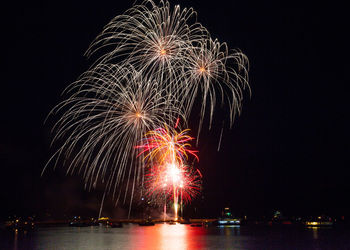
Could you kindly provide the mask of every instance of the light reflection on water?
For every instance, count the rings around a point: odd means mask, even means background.
[[[317,240],[318,238],[318,228],[316,227],[312,227],[313,234],[313,238]]]
[[[170,249],[168,250],[177,249],[187,249],[189,248],[187,236],[188,231],[188,227],[180,224],[176,225],[161,224],[153,227],[132,227],[129,232],[130,232],[132,238],[129,245],[131,249]],[[117,247],[119,243],[117,241],[114,247]]]
[[[171,250],[182,249],[350,249],[350,231],[343,231],[319,229],[291,229],[277,230],[269,228],[261,229],[256,229],[240,227],[192,227],[189,225],[175,224],[177,225],[161,224],[157,224],[154,226],[140,226],[132,224],[128,224],[121,228],[89,227],[62,227],[40,228],[32,232],[25,233],[20,231],[14,232],[0,233],[0,249],[12,249],[16,250],[25,249],[64,249],[68,250],[73,249],[138,249],[167,249]]]

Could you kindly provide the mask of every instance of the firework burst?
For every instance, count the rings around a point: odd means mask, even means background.
[[[199,159],[197,155],[197,151],[189,149],[191,146],[189,142],[195,138],[188,135],[189,129],[185,129],[178,133],[175,129],[171,129],[165,125],[165,128],[161,127],[149,132],[145,134],[142,145],[136,146],[137,149],[142,149],[139,155],[145,155],[144,160],[154,162],[152,161],[156,161],[162,164],[167,162],[183,164],[188,158],[189,154],[195,157],[199,162]]]
[[[150,201],[154,202],[155,204],[160,205],[164,203],[164,200],[174,200],[174,186],[179,194],[180,191],[180,200],[184,202],[184,203],[188,203],[199,194],[201,187],[201,175],[198,169],[197,170],[193,167],[187,165],[177,166],[172,166],[169,164],[161,165],[149,166],[146,171],[145,176],[145,184],[144,186],[146,195]]]
[[[170,120],[175,116],[181,116],[175,105],[169,105],[169,101],[165,100],[160,90],[157,81],[146,78],[131,67],[121,67],[114,65],[101,65],[83,74],[78,81],[69,86],[66,92],[70,97],[59,105],[51,112],[56,113],[64,113],[53,128],[56,133],[53,142],[63,139],[64,143],[53,156],[49,162],[58,160],[63,158],[70,162],[66,173],[72,173],[76,171],[83,174],[86,184],[89,188],[94,187],[99,179],[106,184],[107,192],[113,191],[113,197],[116,193],[116,188],[126,177],[128,182],[132,178],[132,197],[135,183],[143,177],[143,161],[136,159],[135,145],[140,141],[145,133]]]
[[[201,95],[201,108],[198,134],[197,139],[199,135],[202,125],[206,110],[207,103],[209,103],[209,109],[210,127],[212,122],[217,99],[219,99],[221,106],[227,104],[229,111],[230,128],[232,126],[236,113],[241,111],[241,104],[243,97],[242,88],[249,87],[248,83],[247,68],[248,62],[247,58],[241,51],[237,50],[229,51],[227,45],[216,40],[210,38],[200,42],[197,46],[192,48],[189,52],[189,54],[184,62],[184,72],[179,81],[179,85],[183,83],[182,101],[187,118],[191,113],[193,104],[198,94]]]
[[[190,149],[191,146],[189,142],[195,138],[188,135],[189,129],[187,129],[177,133],[175,129],[169,129],[165,124],[165,127],[151,131],[146,134],[142,144],[136,147],[141,151],[139,155],[144,155],[144,160],[148,169],[146,176],[146,193],[152,200],[157,202],[169,199],[173,201],[174,207],[175,220],[177,220],[177,214],[179,199],[182,207],[183,200],[187,202],[198,193],[200,185],[200,179],[198,176],[198,172],[193,171],[193,169],[185,165],[190,155],[199,161],[196,151]]]
[[[160,1],[158,5],[150,0],[145,0],[142,4],[133,6],[122,15],[117,16],[108,24],[104,28],[102,32],[90,46],[85,55],[90,56],[99,51],[103,53],[97,61],[103,63],[116,61],[120,64],[129,63],[133,65],[137,70],[142,72],[147,75],[151,74],[156,76],[164,83],[163,88],[168,89],[172,96],[176,90],[172,84],[178,75],[181,74],[181,64],[187,55],[187,51],[197,42],[206,37],[208,33],[206,29],[196,21],[196,14],[192,8],[188,9],[181,9],[178,4],[172,9],[168,1]]]

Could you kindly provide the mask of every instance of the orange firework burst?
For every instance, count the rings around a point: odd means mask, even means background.
[[[189,155],[193,156],[199,161],[197,154],[195,154],[199,151],[192,150],[188,148],[192,145],[188,143],[195,138],[188,135],[189,129],[186,129],[178,133],[174,129],[170,130],[165,124],[165,128],[159,128],[155,130],[147,132],[144,139],[142,145],[140,145],[135,147],[143,150],[138,154],[140,155],[145,154],[144,161],[156,161],[162,165],[167,162],[167,163],[178,164],[182,165],[188,159]]]
[[[166,126],[163,128],[159,128],[155,130],[151,131],[146,134],[142,144],[135,147],[141,149],[139,155],[144,155],[144,160],[148,165],[145,184],[146,192],[152,200],[159,201],[170,199],[174,202],[174,208],[175,220],[177,220],[177,212],[179,205],[179,198],[181,209],[183,202],[188,202],[199,193],[200,187],[200,172],[186,165],[190,155],[199,161],[197,151],[189,149],[191,146],[189,142],[195,138],[188,135],[189,129],[187,129],[177,133],[175,129],[170,129]]]

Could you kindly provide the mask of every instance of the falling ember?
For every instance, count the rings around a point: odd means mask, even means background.
[[[180,119],[181,118],[177,118],[176,123],[174,127],[176,129],[178,126]]]

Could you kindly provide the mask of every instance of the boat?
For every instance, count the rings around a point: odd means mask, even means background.
[[[305,221],[305,226],[308,227],[329,227],[333,226],[333,222],[331,218],[326,216],[320,216],[315,219]]]
[[[269,220],[267,221],[267,225],[273,227],[295,227],[300,225],[301,224],[296,221],[293,221],[290,219],[284,216],[281,211],[277,210],[275,211],[274,212],[273,217]]]
[[[329,227],[333,226],[333,222],[332,218],[331,218],[327,216],[319,216],[316,218],[314,218],[310,220],[306,220],[305,222],[305,226],[308,227]]]
[[[231,213],[229,208],[227,206],[222,213],[222,217],[218,218],[214,223],[215,225],[220,226],[239,226],[241,224],[241,220],[237,218],[234,218]]]
[[[69,226],[74,227],[85,227],[89,226],[89,224],[83,220],[82,220],[80,216],[74,216],[74,218],[69,222]]]
[[[242,224],[241,223],[240,219],[232,218],[219,218],[216,222],[217,225],[220,226],[238,225]]]
[[[333,226],[333,222],[329,221],[306,221],[305,224],[307,227],[320,227],[327,226],[325,227]]]

